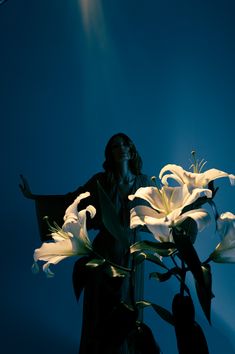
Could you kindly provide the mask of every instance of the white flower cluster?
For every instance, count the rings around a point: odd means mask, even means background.
[[[131,211],[131,218],[130,227],[134,228],[140,225],[145,225],[157,240],[161,242],[173,242],[172,231],[172,227],[179,227],[187,218],[191,218],[196,222],[198,231],[202,231],[210,222],[210,216],[206,210],[202,208],[193,207],[200,198],[204,198],[209,201],[212,197],[212,191],[207,185],[216,179],[224,177],[228,177],[233,186],[235,182],[235,175],[230,174],[216,169],[212,169],[208,170],[203,173],[186,171],[180,166],[172,164],[168,164],[160,170],[159,177],[162,187],[146,187],[138,189],[135,194],[129,196],[130,200],[140,198],[148,202],[149,206],[136,206]],[[218,262],[235,262],[235,215],[230,212],[226,212],[217,217],[217,229],[221,239],[214,252],[210,255],[209,259]],[[174,187],[169,186],[168,181],[170,179],[174,180],[178,185]],[[165,174],[169,171],[171,173]]]
[[[33,271],[37,273],[38,267],[37,263],[39,260],[46,262],[43,266],[44,271],[48,277],[55,276],[49,268],[50,264],[56,264],[67,257],[89,255],[92,251],[92,246],[87,231],[86,222],[88,211],[92,219],[96,215],[96,210],[91,204],[85,209],[78,212],[78,205],[82,199],[86,198],[91,194],[87,192],[79,195],[67,209],[64,218],[64,223],[62,227],[54,227],[51,234],[53,241],[43,243],[42,246],[34,251],[34,258]]]

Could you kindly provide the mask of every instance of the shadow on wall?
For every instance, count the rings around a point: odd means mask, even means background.
[[[207,341],[210,354],[219,354],[223,353],[230,354],[235,354],[235,349],[233,344],[230,339],[235,336],[231,329],[220,319],[213,313],[213,322],[211,326],[205,322],[202,318],[196,318],[197,322],[199,323],[202,328],[205,335]],[[153,310],[149,308],[145,312],[145,322],[151,329],[154,335],[156,340],[161,348],[163,354],[178,354],[175,334],[173,326],[172,326],[161,319]],[[165,308],[169,308],[165,304]],[[163,306],[160,302],[158,302]]]
[[[205,335],[207,341],[210,354],[219,354],[223,353],[230,354],[235,354],[235,345],[233,340],[235,333],[235,329],[230,326],[213,311],[213,302],[212,305],[212,312],[211,316],[212,320],[212,325],[209,324],[203,314],[199,304],[195,300],[195,308],[196,314],[195,318],[197,322],[201,327]],[[171,282],[158,283],[155,279],[149,279],[148,276],[151,272],[156,271],[156,267],[149,262],[145,262],[145,300],[155,303],[165,308],[169,311],[171,311],[171,303],[174,296],[178,290],[178,284],[173,278]],[[178,354],[175,334],[174,327],[159,317],[159,315],[151,308],[146,308],[144,314],[144,321],[151,329],[163,353],[164,354]],[[150,239],[149,235],[145,235],[144,239]]]
[[[6,354],[24,353],[25,354],[50,354],[48,353],[55,354],[65,354],[63,353],[76,354],[78,351],[78,343],[72,343],[70,338],[64,336],[56,332],[56,329],[46,327],[45,324],[39,323],[35,320],[31,319],[31,323],[25,318],[23,314],[16,314],[20,316],[15,323],[15,318],[8,318],[12,325],[7,332],[4,339],[5,344],[4,345],[3,353]],[[19,322],[23,322],[21,326]]]

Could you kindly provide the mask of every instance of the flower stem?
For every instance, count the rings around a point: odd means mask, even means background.
[[[185,288],[186,287],[185,283],[186,273],[185,263],[182,259],[181,264],[181,268],[182,272],[181,277],[180,292],[180,293],[183,297],[184,294]]]
[[[180,283],[180,292],[183,293],[183,291],[186,291],[189,296],[190,294],[190,293],[189,289],[185,283],[185,278],[187,269],[186,268],[184,263],[184,269],[183,269],[180,268],[177,263],[173,255],[171,255],[171,258],[176,268],[180,270],[180,274],[182,273],[182,269],[184,271],[184,272],[183,276],[179,276],[176,274],[174,274],[174,275]]]
[[[113,262],[103,257],[99,254],[96,251],[92,250],[93,253],[97,258],[104,259],[107,264],[108,262],[108,264],[113,266],[119,269],[127,272],[131,272],[132,271],[131,268],[124,267]]]

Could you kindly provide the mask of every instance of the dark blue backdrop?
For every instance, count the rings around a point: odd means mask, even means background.
[[[58,194],[73,190],[102,168],[104,144],[112,134],[122,130],[134,140],[144,161],[144,171],[150,175],[157,175],[161,167],[168,163],[182,164],[187,169],[191,150],[195,149],[200,157],[208,160],[207,168],[213,167],[235,174],[234,154],[235,78],[235,5],[233,0],[144,0],[7,0],[0,8],[0,64],[1,71],[0,88],[2,133],[1,204],[1,266],[2,276],[1,301],[3,316],[1,320],[1,344],[4,348],[3,354],[50,354],[77,353],[80,333],[81,305],[76,303],[71,286],[71,273],[74,260],[67,260],[56,266],[56,277],[47,280],[42,273],[35,277],[30,271],[33,250],[40,245],[33,203],[23,198],[18,188],[19,174],[23,173],[28,179],[34,193]],[[211,354],[235,354],[235,288],[234,283],[235,265],[213,265],[213,289],[215,296],[212,303],[212,326],[208,325],[199,306],[197,312],[197,319],[206,333]],[[177,353],[173,329],[148,308],[145,316],[162,348],[164,354]],[[177,289],[174,281],[161,285],[147,278],[147,274],[151,269],[148,264],[146,271],[146,298],[170,309],[171,298]],[[216,201],[221,211],[235,211],[234,199],[235,191],[227,180],[216,183],[220,186]],[[209,230],[199,235],[196,245],[202,260],[213,250],[218,241],[213,224]]]

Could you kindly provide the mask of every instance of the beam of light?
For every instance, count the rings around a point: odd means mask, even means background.
[[[80,20],[79,44],[81,45],[81,49],[79,53],[81,70],[82,74],[81,81],[83,85],[83,114],[90,119],[84,119],[84,128],[86,128],[86,123],[89,131],[88,125],[91,117],[98,115],[98,110],[102,108],[104,111],[99,114],[99,120],[108,131],[110,129],[107,123],[107,116],[118,116],[119,106],[119,97],[124,95],[123,91],[126,86],[126,79],[123,73],[122,60],[121,62],[119,48],[115,42],[115,31],[113,27],[110,28],[108,20],[110,20],[108,10],[104,5],[101,0],[78,0],[77,4]],[[119,127],[119,121],[115,120],[116,123]]]
[[[80,7],[81,11],[82,18],[84,30],[89,41],[93,39],[96,39],[100,46],[103,47],[107,45],[107,34],[104,17],[102,5],[100,0],[78,0],[78,3]]]

